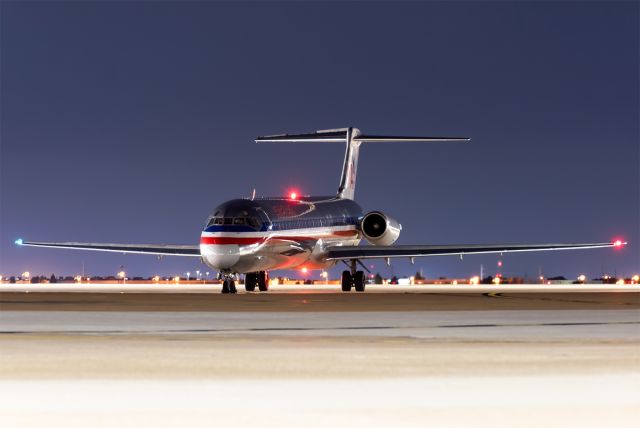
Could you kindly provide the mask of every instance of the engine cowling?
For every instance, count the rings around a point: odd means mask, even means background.
[[[396,220],[385,214],[379,211],[373,211],[366,214],[362,219],[359,226],[362,233],[366,240],[373,245],[380,246],[385,246],[393,244],[398,239],[402,227]]]

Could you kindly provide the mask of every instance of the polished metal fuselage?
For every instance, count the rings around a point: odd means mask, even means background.
[[[295,198],[268,198],[255,200],[237,199],[229,201],[217,207],[210,218],[241,218],[258,220],[254,225],[213,224],[209,221],[201,234],[200,249],[203,261],[210,267],[225,272],[242,273],[304,267],[308,269],[323,269],[334,265],[337,261],[327,261],[325,249],[332,246],[351,246],[358,245],[362,237],[358,227],[362,214],[361,208],[352,200],[333,197]]]

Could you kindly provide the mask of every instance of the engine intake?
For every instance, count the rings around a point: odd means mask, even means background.
[[[360,222],[360,228],[366,240],[373,245],[380,246],[387,246],[392,244],[398,239],[402,227],[396,220],[379,211],[373,211],[366,214]]]

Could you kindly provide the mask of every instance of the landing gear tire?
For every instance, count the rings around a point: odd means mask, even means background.
[[[356,292],[364,292],[365,290],[365,279],[364,272],[362,271],[357,271],[354,276],[353,279],[354,284]]]
[[[229,293],[233,294],[237,293],[237,290],[235,285],[235,281],[231,279],[225,279],[223,282],[221,293],[224,294],[229,294]]]
[[[255,273],[247,273],[245,276],[245,290],[248,292],[253,292],[255,289],[257,282],[257,274]]]
[[[342,272],[341,285],[342,283],[342,291],[345,292],[350,292],[352,287],[352,277],[351,273],[347,270],[346,270]]]
[[[268,273],[265,271],[261,271],[256,273],[257,277],[257,283],[258,287],[261,292],[265,292],[268,291],[269,285],[269,280]]]
[[[226,280],[223,281],[221,293],[224,294],[229,294],[230,292],[229,284],[229,280],[224,279]]]

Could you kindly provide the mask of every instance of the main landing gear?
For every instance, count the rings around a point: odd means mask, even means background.
[[[356,260],[351,260],[351,271],[347,270],[343,271],[342,276],[342,292],[350,292],[353,286],[357,292],[365,292],[365,276],[363,271],[356,270],[357,266],[356,264]]]
[[[258,272],[247,273],[245,276],[245,289],[249,292],[254,292],[256,285],[261,292],[267,292],[269,285],[269,279],[267,271],[260,271]]]

